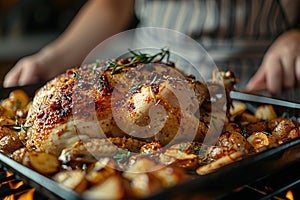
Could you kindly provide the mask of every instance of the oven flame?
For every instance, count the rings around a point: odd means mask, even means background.
[[[294,200],[293,194],[291,190],[287,191],[287,192],[285,197],[290,200]]]
[[[33,188],[31,189],[25,193],[21,195],[20,196],[18,199],[19,200],[30,200],[34,199],[34,196],[35,188]]]
[[[14,175],[12,172],[8,171],[4,172],[6,173],[6,177],[8,177]]]
[[[9,195],[3,198],[3,200],[33,200],[34,198],[35,188],[31,188],[33,189],[22,190],[24,191],[16,190],[19,191],[14,194]],[[23,186],[24,184],[24,182],[20,180],[16,179],[8,179],[8,180],[2,183],[0,187],[0,188],[4,185],[2,184],[9,186],[9,187],[11,190],[15,190]],[[6,177],[10,177],[13,176],[13,173],[6,171],[5,174]]]
[[[34,196],[35,188],[31,188],[33,189],[30,189],[27,191],[17,195],[13,194],[5,197],[3,200],[33,200],[34,198]]]
[[[8,183],[10,188],[12,189],[16,189],[22,186],[23,185],[24,185],[23,181],[18,181],[16,182],[12,181]]]

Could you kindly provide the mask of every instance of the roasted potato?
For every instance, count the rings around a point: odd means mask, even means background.
[[[285,119],[281,121],[280,122],[277,126],[276,126],[272,132],[272,135],[278,140],[284,140],[288,139],[288,134],[289,134],[291,130],[295,128],[295,125],[291,120]]]
[[[31,151],[33,152],[29,152],[28,159],[29,157],[29,164],[33,169],[42,174],[47,175],[52,174],[58,172],[58,171],[60,167],[60,163],[57,157],[51,154],[43,152],[37,152]]]
[[[6,135],[0,139],[0,152],[6,154],[4,155],[9,155],[18,149],[22,147],[24,147],[24,145],[20,139],[15,135]]]
[[[84,172],[80,170],[74,170],[70,171],[62,171],[58,173],[53,176],[53,180],[54,180],[60,184],[64,185],[63,186],[73,190],[79,193],[81,193],[87,189],[88,183],[87,185],[87,181],[85,178],[85,172]]]
[[[133,194],[134,197],[140,197],[138,198],[145,197],[155,194],[157,192],[163,188],[163,185],[161,180],[154,175],[150,173],[138,173],[132,180],[130,186],[131,186],[131,190]]]
[[[256,151],[259,152],[265,149],[263,148],[265,147],[269,147],[276,146],[277,144],[277,142],[274,136],[266,132],[253,132],[248,138],[247,136],[247,140]]]
[[[98,184],[102,182],[110,176],[116,174],[117,172],[117,170],[116,170],[118,167],[116,161],[112,159],[108,158],[104,158],[94,163],[88,167],[86,177],[87,181],[91,184],[94,185]]]
[[[245,112],[247,108],[246,107],[245,103],[244,103],[240,101],[232,101],[232,106],[231,106],[229,111],[231,118],[232,122],[236,116],[240,115]]]
[[[149,172],[155,175],[156,177],[160,179],[164,187],[168,187],[173,186],[177,184],[186,180],[187,176],[184,170],[180,168],[171,166],[165,166],[151,172]]]
[[[9,99],[10,99],[16,102],[17,109],[18,108],[25,108],[29,102],[29,98],[27,94],[27,93],[22,90],[16,89],[18,90],[13,90],[9,95]]]
[[[194,154],[189,154],[185,152],[178,149],[174,149],[170,148],[160,155],[160,161],[162,164],[169,165],[182,168],[183,169],[188,170],[192,170],[197,168],[198,166],[198,156]]]
[[[151,159],[146,157],[142,157],[142,158],[136,160],[134,164],[127,169],[123,174],[124,177],[130,180],[132,180],[137,174],[142,173],[150,172],[158,169],[162,167],[163,166],[158,165],[156,162]]]
[[[277,118],[277,115],[272,105],[263,105],[261,106],[256,109],[255,116],[256,117],[263,120],[271,120]]]
[[[238,132],[228,132],[228,131],[223,133],[219,136],[217,146],[225,147],[229,150],[238,151],[243,151],[247,153],[248,152],[250,148],[250,144],[247,141],[245,137]]]
[[[240,119],[239,119],[241,124],[243,125],[245,124],[254,123],[259,121],[261,120],[254,115],[246,112],[245,112],[240,115]]]
[[[18,108],[17,102],[15,100],[7,98],[2,101],[1,106],[3,110],[3,115],[9,117],[9,118],[13,118],[15,116],[15,112]]]
[[[122,199],[124,198],[126,193],[125,192],[124,182],[123,178],[119,175],[116,174],[109,177],[103,182],[92,187],[88,190],[84,192],[82,196],[83,196],[84,199]]]
[[[281,121],[285,119],[286,118],[280,117],[270,120],[268,120],[267,125],[268,130],[271,132],[275,129],[275,128]]]

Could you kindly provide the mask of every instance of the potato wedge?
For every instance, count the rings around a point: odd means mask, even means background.
[[[263,120],[271,120],[277,118],[277,115],[272,105],[264,105],[260,106],[256,109],[255,116],[256,117]]]
[[[28,156],[29,159],[29,163],[32,168],[38,172],[45,175],[52,174],[58,171],[60,167],[60,163],[57,157],[51,154],[43,152],[30,152]]]
[[[170,166],[166,166],[152,172],[149,172],[153,174],[160,179],[164,187],[170,187],[175,185],[186,180],[187,176],[184,170],[181,169],[176,167]]]
[[[116,168],[117,170],[117,163],[113,160],[109,158],[104,158],[92,164],[87,170],[86,178],[89,183],[93,185],[94,185],[98,184],[102,182],[110,176],[115,174],[117,173]]]
[[[153,171],[160,168],[161,166],[156,163],[156,162],[151,159],[146,157],[142,157],[142,158],[136,160],[134,164],[127,169],[123,174],[124,177],[130,180],[131,180],[137,175],[140,173],[144,173]]]
[[[232,108],[231,106],[229,112],[231,117],[233,118],[245,112],[247,108],[246,109],[246,104],[240,101],[232,101]]]
[[[197,174],[202,175],[208,174],[211,173],[219,168],[232,163],[242,158],[244,152],[238,151],[228,155],[224,156],[217,160],[211,163],[200,167],[196,170]]]
[[[164,153],[160,155],[160,162],[166,165],[170,165],[172,166],[179,167],[186,170],[193,170],[197,168],[198,166],[198,156],[194,154],[189,154],[183,151],[181,151],[177,149],[167,149]]]
[[[123,181],[121,176],[119,175],[114,175],[112,176],[111,176],[102,183],[94,186],[85,192],[83,194],[84,199],[123,199],[125,196],[125,189]]]
[[[81,193],[86,190],[88,185],[86,180],[85,177],[85,172],[84,172],[80,170],[73,170],[71,171],[63,171],[58,173],[53,176],[53,180],[54,180],[60,184],[64,185],[63,186],[73,190],[79,193]]]
[[[150,173],[141,173],[136,176],[135,176],[131,182],[131,190],[133,194],[134,197],[139,197],[137,198],[146,197],[157,192],[163,188],[162,182],[157,177]]]

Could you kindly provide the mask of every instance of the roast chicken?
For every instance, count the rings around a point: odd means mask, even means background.
[[[210,126],[209,103],[211,99],[207,84],[196,80],[192,76],[188,76],[176,69],[172,63],[152,62],[147,63],[137,62],[131,58],[92,63],[78,68],[70,69],[49,82],[37,92],[33,100],[32,106],[28,113],[26,122],[27,130],[26,146],[36,150],[59,155],[63,149],[81,140],[85,141],[94,138],[121,137],[136,138],[146,142],[157,141],[166,146],[170,146],[176,141],[203,141],[204,137]]]

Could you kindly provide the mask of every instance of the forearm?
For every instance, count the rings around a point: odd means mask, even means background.
[[[70,67],[79,65],[85,57],[94,47],[107,38],[127,28],[134,16],[133,9],[134,4],[133,0],[91,0],[84,6],[64,33],[55,41],[47,46],[40,52],[43,56],[46,62],[53,60],[52,57],[63,66]]]

